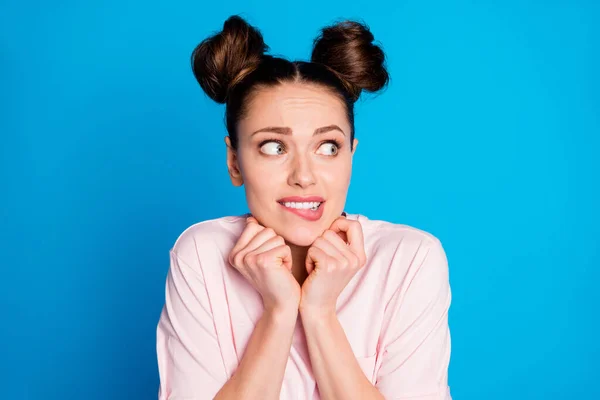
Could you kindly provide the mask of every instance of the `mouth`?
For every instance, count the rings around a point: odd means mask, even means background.
[[[284,209],[307,220],[314,221],[320,219],[323,214],[325,200],[321,197],[317,196],[311,196],[307,197],[289,197],[283,198],[277,201]]]

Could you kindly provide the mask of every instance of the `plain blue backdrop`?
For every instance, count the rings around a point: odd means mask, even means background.
[[[449,381],[455,400],[556,399],[599,399],[600,213],[600,79],[599,4],[591,1],[417,1],[381,2],[342,1],[264,2],[260,1],[180,2],[154,1],[46,2],[2,0],[0,11],[0,203],[1,245],[0,390],[2,399],[154,399],[158,388],[154,333],[163,301],[169,249],[183,229],[201,220],[246,212],[243,189],[231,187],[225,166],[223,107],[212,103],[202,92],[191,73],[189,55],[197,43],[220,28],[229,15],[239,13],[261,29],[272,53],[294,59],[308,59],[313,39],[321,27],[342,18],[359,18],[368,24],[386,52],[392,83],[381,96],[366,96],[357,103],[356,130],[359,141],[346,211],[414,226],[439,236],[448,254],[453,298],[450,314],[452,349]]]

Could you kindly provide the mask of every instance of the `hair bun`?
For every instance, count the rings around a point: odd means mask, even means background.
[[[383,50],[373,43],[374,38],[367,25],[352,21],[345,21],[323,28],[319,36],[314,40],[311,61],[325,65],[334,71],[342,80],[347,89],[350,96],[355,102],[359,97],[362,90],[376,92],[386,86],[389,81],[389,75],[384,65],[385,57]]]
[[[197,81],[208,96],[218,103],[225,103],[232,88],[251,72],[255,69],[260,62],[264,54],[269,48],[264,42],[261,33],[239,16],[235,15],[228,18],[224,23],[222,31],[202,41],[193,51],[191,57],[192,70]]]

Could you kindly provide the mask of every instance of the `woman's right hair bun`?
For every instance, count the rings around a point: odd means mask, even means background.
[[[325,65],[338,74],[347,88],[351,98],[356,101],[363,90],[374,92],[378,91],[387,85],[389,81],[389,75],[384,65],[385,61],[385,55],[382,49],[373,43],[374,37],[367,25],[354,21],[344,21],[322,29],[320,34],[314,41],[311,61]]]
[[[268,47],[264,42],[262,35],[258,30],[250,25],[240,16],[235,15],[228,18],[224,23],[222,31],[202,41],[193,51],[191,57],[192,70],[197,81],[208,96],[218,103],[225,103],[232,88],[257,67]]]

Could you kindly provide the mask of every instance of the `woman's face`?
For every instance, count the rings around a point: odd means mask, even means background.
[[[249,211],[262,225],[272,228],[288,242],[300,246],[308,246],[329,227],[336,218],[343,212],[351,176],[353,153],[358,142],[354,141],[353,151],[350,145],[350,126],[343,101],[321,87],[304,83],[286,83],[277,86],[261,90],[253,95],[246,118],[238,124],[238,150],[234,152],[227,137],[228,152],[227,161],[233,185],[244,185]]]

